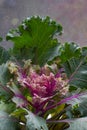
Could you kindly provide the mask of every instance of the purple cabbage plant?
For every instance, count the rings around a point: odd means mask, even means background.
[[[71,43],[66,42],[63,44],[59,43],[58,36],[62,34],[63,29],[61,25],[50,19],[48,16],[43,18],[39,16],[32,16],[34,17],[29,17],[24,20],[18,27],[18,28],[10,30],[6,37],[6,40],[10,40],[14,43],[12,48],[7,50],[0,46],[0,130],[79,130],[86,130],[87,128],[87,86],[87,47],[81,47],[75,43],[71,42]]]

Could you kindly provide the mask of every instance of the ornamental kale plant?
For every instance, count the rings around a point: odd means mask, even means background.
[[[42,18],[38,16],[34,16],[25,19],[18,27],[18,28],[10,30],[5,39],[13,42],[13,47],[7,50],[0,45],[0,130],[79,130],[86,130],[87,128],[87,86],[87,47],[81,47],[75,43],[71,42],[71,43],[66,42],[63,44],[59,43],[58,36],[62,34],[63,30],[62,26],[49,18],[49,17]],[[1,43],[2,42],[3,38],[0,38]]]

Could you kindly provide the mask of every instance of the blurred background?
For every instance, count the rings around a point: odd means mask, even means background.
[[[61,23],[64,29],[64,34],[60,37],[60,41],[63,43],[68,41],[69,42],[73,41],[81,45],[82,46],[86,46],[87,44],[87,0],[0,0],[0,36],[5,37],[5,36],[9,30],[9,29],[17,27],[21,22],[21,21],[27,17],[34,15],[39,15],[43,17],[44,16],[49,16],[53,19],[57,21],[59,23]],[[7,47],[11,46],[11,43],[3,42],[3,46],[7,48]]]

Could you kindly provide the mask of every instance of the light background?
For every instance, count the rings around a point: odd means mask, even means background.
[[[43,17],[44,16],[49,16],[53,19],[62,24],[62,25],[64,29],[64,34],[61,36],[60,41],[63,43],[68,41],[69,42],[73,41],[81,45],[82,46],[86,46],[87,44],[87,0],[0,0],[0,35],[4,37],[6,37],[5,36],[9,30],[9,29],[17,27],[21,22],[24,18],[34,15],[39,15]],[[3,42],[3,44],[6,48],[12,45],[10,44],[12,43]]]

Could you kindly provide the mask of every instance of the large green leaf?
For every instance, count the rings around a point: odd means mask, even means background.
[[[32,60],[34,64],[38,64],[42,65],[53,58],[57,55],[58,55],[58,47],[60,44],[57,39],[54,38],[54,36],[56,33],[61,34],[62,32],[62,26],[60,24],[56,24],[56,22],[51,20],[49,17],[44,18],[40,18],[38,15],[38,17],[34,17],[28,18],[24,21],[23,22],[17,29],[13,30],[10,31],[7,35],[7,40],[10,40],[14,42],[14,47],[12,51],[13,55],[14,55],[19,59],[32,59]]]
[[[18,124],[19,126],[19,124],[16,119],[9,116],[6,112],[0,111],[0,130],[20,130]]]
[[[87,61],[86,56],[82,58],[72,58],[66,61],[68,62],[64,63],[64,65],[65,71],[69,79],[69,84],[72,86],[74,86],[78,88],[87,88]]]
[[[30,112],[27,113],[29,113],[26,117],[27,121],[26,126],[26,130],[42,130],[40,129],[44,130],[48,130],[46,123],[46,122],[43,118],[36,115]]]
[[[70,127],[67,129],[65,130],[87,130],[87,116],[86,118],[82,118],[73,120],[70,122]]]

